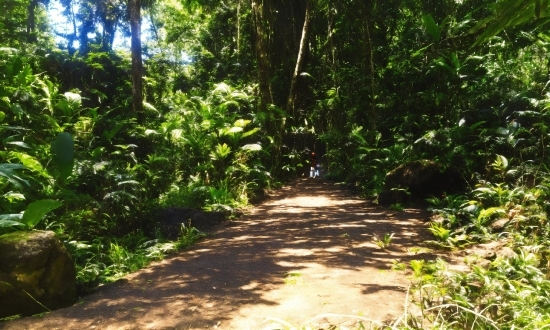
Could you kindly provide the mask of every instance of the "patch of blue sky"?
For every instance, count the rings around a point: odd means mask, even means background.
[[[74,33],[75,27],[73,25],[72,18],[64,15],[65,9],[59,0],[53,0],[48,7],[48,15],[54,34],[54,39],[57,45],[62,49],[67,49],[69,40],[67,36]],[[130,52],[130,34],[128,24],[120,24],[116,30],[113,45],[114,50]],[[142,45],[148,44],[155,37],[152,30],[152,24],[149,17],[142,14],[141,35]],[[177,62],[184,65],[193,63],[193,58],[186,52],[181,50],[179,56],[174,55],[170,56],[172,62]],[[142,55],[147,58],[156,54],[160,53],[160,50],[154,47],[148,47],[147,52]],[[72,46],[73,49],[78,49],[80,45],[78,38],[74,38]],[[101,24],[96,24],[96,33],[101,34],[103,31]],[[73,4],[73,13],[78,13],[78,1]],[[80,28],[81,24],[78,20],[75,21],[77,35]],[[96,37],[95,33],[89,33],[88,37],[91,41]]]
[[[63,14],[65,10],[60,1],[55,0],[51,1],[47,11],[51,26],[55,33],[54,38],[55,42],[62,48],[66,48],[68,41],[66,36],[74,33],[74,27],[71,19]],[[113,49],[118,50],[130,50],[130,37],[129,32],[124,32],[121,27],[118,27],[115,32],[115,36],[113,44]],[[148,17],[142,17],[141,34],[142,43],[150,40],[153,36],[151,32],[151,24]],[[78,49],[80,45],[78,38],[74,39],[72,47]],[[101,24],[97,24],[96,27],[97,33],[102,33],[103,31]],[[78,13],[78,3],[74,3],[73,12]],[[96,33],[89,33],[87,38],[92,39],[96,37]],[[76,31],[79,31],[81,24],[77,19],[76,22]]]

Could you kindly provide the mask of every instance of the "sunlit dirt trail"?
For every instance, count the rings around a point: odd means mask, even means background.
[[[129,276],[119,282],[101,287],[97,293],[84,297],[74,306],[52,312],[42,317],[25,318],[6,323],[0,323],[0,329],[202,329],[207,328],[230,329],[276,329],[275,324],[290,324],[296,327],[306,324],[321,328],[330,324],[352,326],[356,320],[343,315],[353,315],[383,322],[396,318],[403,313],[409,279],[407,274],[390,270],[392,260],[403,262],[428,257],[414,253],[427,236],[425,222],[428,214],[416,209],[394,212],[362,200],[331,182],[319,179],[300,179],[283,188],[268,200],[251,210],[249,214],[222,227],[213,235],[190,248]],[[390,248],[380,249],[374,242],[374,236],[382,237],[386,234],[395,233]]]

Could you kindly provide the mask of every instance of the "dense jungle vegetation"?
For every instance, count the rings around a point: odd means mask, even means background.
[[[201,234],[188,225],[183,226],[179,242],[166,241],[156,228],[155,210],[168,207],[185,207],[232,213],[271,188],[304,172],[308,151],[315,150],[321,157],[328,177],[354,185],[366,197],[375,198],[382,189],[386,173],[408,161],[428,159],[459,170],[469,187],[463,193],[429,198],[440,220],[429,225],[438,246],[448,249],[505,238],[516,256],[496,259],[487,267],[474,266],[469,274],[450,273],[442,262],[411,262],[419,305],[433,317],[433,328],[540,329],[550,326],[550,225],[547,218],[550,210],[550,44],[548,0],[363,0],[248,0],[144,0],[0,0],[0,209],[0,233],[33,228],[55,230],[75,259],[81,291],[115,279],[197,239]],[[507,218],[504,232],[494,232],[491,223]],[[402,327],[416,329],[413,317]],[[56,17],[50,9],[55,6],[62,9]]]

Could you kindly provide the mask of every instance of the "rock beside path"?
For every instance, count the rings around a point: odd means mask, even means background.
[[[53,232],[45,231],[34,231],[30,232],[15,232],[0,236],[0,318],[15,315],[31,315],[72,305],[77,300],[76,291],[76,272],[74,264],[70,256]]]
[[[445,193],[447,194],[464,191],[465,181],[461,178],[460,174],[455,168],[447,168],[436,162],[428,160],[418,160],[403,164],[390,172],[386,176],[384,189],[380,194],[378,199],[380,204],[385,205],[389,205],[395,203],[404,203],[414,201],[421,201],[430,196],[440,196]]]

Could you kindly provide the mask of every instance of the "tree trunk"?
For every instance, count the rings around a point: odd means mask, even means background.
[[[132,78],[132,96],[133,110],[140,123],[143,115],[142,73],[143,74],[142,54],[141,41],[141,31],[140,0],[128,0],[128,7],[130,19],[131,33],[131,44],[132,66],[131,74]]]
[[[263,26],[263,22],[262,5],[259,5],[257,1],[262,1],[260,0],[252,0],[252,10],[256,29],[255,44],[255,51],[258,63],[259,84],[261,101],[261,109],[265,112],[268,104],[273,103],[273,100],[270,82],[269,63],[267,51],[266,38]]]
[[[368,127],[371,132],[375,132],[377,128],[377,115],[375,101],[375,83],[374,60],[373,48],[371,35],[370,30],[371,21],[372,15],[371,10],[373,5],[365,3],[363,8],[364,14],[363,40],[365,47],[367,64],[366,67],[366,73],[369,78],[369,98],[367,107],[369,116],[368,121]]]
[[[236,50],[237,60],[241,59],[240,58],[240,38],[241,33],[240,31],[241,25],[240,20],[240,16],[241,0],[238,1],[237,10],[237,31]]]
[[[303,26],[300,44],[294,72],[292,76],[289,94],[286,110],[288,113],[292,112],[294,118],[294,106],[296,94],[296,85],[298,76],[302,68],[305,55],[309,29],[310,4],[310,0],[306,0],[306,7],[304,24]]]
[[[117,26],[118,17],[113,18],[115,19],[102,18],[103,24],[103,29],[102,46],[102,50],[106,52],[108,52],[112,50],[112,48],[116,32]]]
[[[68,9],[70,12],[71,17],[70,17],[73,29],[73,33],[68,35],[67,48],[70,56],[73,56],[76,51],[75,47],[74,46],[74,42],[77,38],[78,34],[78,31],[76,21],[76,16],[74,12],[74,10],[73,1],[69,1],[68,5],[69,7]],[[72,85],[72,80],[71,83]]]
[[[28,40],[29,42],[33,42],[37,41],[36,35],[34,34],[35,30],[36,23],[35,22],[35,10],[38,4],[38,0],[31,0],[28,7],[28,13],[27,30]]]

